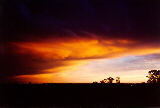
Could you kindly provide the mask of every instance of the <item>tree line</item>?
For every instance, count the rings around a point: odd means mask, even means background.
[[[147,83],[159,83],[160,85],[160,70],[152,70],[148,72],[148,76],[145,76],[148,78]],[[109,83],[109,84],[113,83],[113,82],[115,79],[111,77],[109,77],[107,78],[102,80],[99,82],[103,84],[104,83]],[[120,83],[120,77],[116,77],[116,83]],[[99,83],[95,81],[95,82],[92,83]]]

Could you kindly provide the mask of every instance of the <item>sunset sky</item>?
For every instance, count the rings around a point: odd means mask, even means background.
[[[30,82],[35,83],[91,83],[94,81],[99,81],[107,77],[115,77],[119,76],[122,83],[131,83],[146,82],[147,80],[146,76],[149,70],[156,70],[160,69],[160,24],[159,20],[160,16],[159,11],[159,0],[37,0],[6,0],[1,3],[0,13],[2,17],[2,21],[0,27],[2,31],[0,42],[0,56],[1,60],[0,63],[1,67],[0,78],[0,82],[11,82],[26,83]]]

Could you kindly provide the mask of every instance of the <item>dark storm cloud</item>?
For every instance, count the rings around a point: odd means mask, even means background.
[[[84,37],[93,37],[89,34],[94,34],[95,37],[104,40],[110,38],[127,39],[139,41],[139,44],[149,45],[153,46],[159,45],[160,34],[159,30],[160,26],[160,22],[159,21],[160,17],[159,13],[160,9],[159,7],[160,3],[159,0],[37,0],[7,0],[3,1],[3,5],[0,6],[0,12],[2,17],[2,21],[0,26],[2,31],[0,48],[2,72],[1,73],[1,78],[10,76],[32,74],[41,73],[41,70],[66,65],[64,62],[47,60],[42,58],[31,55],[18,55],[14,54],[12,50],[13,50],[8,43],[12,42],[31,41],[36,41],[39,39],[41,40],[51,38],[60,38],[63,40],[64,37],[70,39],[74,38],[78,36],[79,38]]]
[[[6,33],[9,35],[8,39],[24,39],[31,38],[28,36],[32,36],[44,38],[48,35],[55,34],[60,36],[71,35],[70,31],[74,33],[80,34],[86,32],[92,33],[104,36],[104,37],[109,36],[113,38],[127,38],[145,40],[155,39],[159,39],[158,34],[159,36],[159,1],[155,0],[151,1],[152,0],[117,0],[113,1],[109,0],[103,0],[99,1],[95,0],[66,0],[68,1],[62,0],[46,0],[48,1],[41,0],[37,1],[27,0],[17,0],[11,1],[11,0],[6,2],[4,19],[6,29]]]

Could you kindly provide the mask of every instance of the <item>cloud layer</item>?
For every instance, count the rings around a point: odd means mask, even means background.
[[[72,0],[68,1],[62,0],[63,1],[55,0],[54,1],[48,0],[44,1],[44,0],[35,1],[27,0],[15,0],[13,1],[7,0],[3,1],[2,10],[3,8],[2,15],[3,22],[1,26],[3,26],[3,32],[1,40],[0,48],[2,72],[0,74],[1,80],[5,81],[9,81],[13,77],[21,75],[32,75],[52,73],[56,73],[61,72],[67,69],[71,66],[76,68],[80,64],[84,64],[94,59],[115,58],[122,57],[128,55],[150,55],[149,58],[159,58],[158,53],[160,53],[160,46],[159,39],[160,41],[159,22],[159,17],[158,13],[159,7],[159,0],[150,1],[140,0],[127,1],[129,0],[109,1],[103,0],[99,1],[93,0]]]

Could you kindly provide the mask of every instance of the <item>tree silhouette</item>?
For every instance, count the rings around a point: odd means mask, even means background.
[[[107,78],[108,82],[109,83],[111,83],[109,84],[113,83],[114,78],[110,77]]]
[[[151,83],[160,83],[160,70],[152,70],[148,72],[148,76],[145,77],[148,77],[148,81],[146,82]]]
[[[116,77],[116,83],[120,83],[120,77]]]
[[[101,81],[99,82],[103,84],[107,82],[105,80],[101,80]]]

